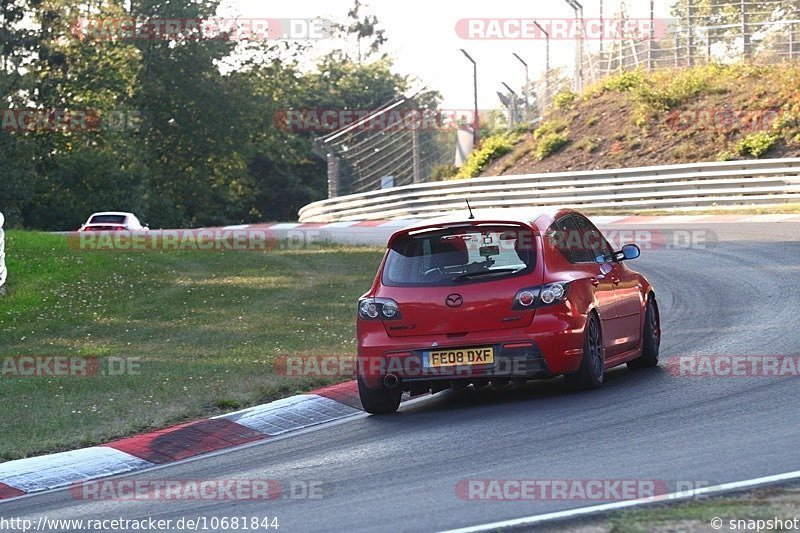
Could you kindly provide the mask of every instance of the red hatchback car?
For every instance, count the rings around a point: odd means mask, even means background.
[[[659,313],[653,289],[644,276],[628,268],[624,261],[637,258],[641,250],[631,243],[616,252],[587,217],[569,209],[521,212],[505,209],[478,217],[454,216],[421,221],[392,235],[372,288],[357,303],[358,387],[365,411],[377,414],[396,412],[404,389],[413,395],[469,386],[499,385],[562,375],[575,388],[596,388],[603,384],[604,370],[626,363],[633,368],[657,366],[661,332]]]

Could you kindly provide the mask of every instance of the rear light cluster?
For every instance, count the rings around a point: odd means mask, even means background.
[[[562,303],[567,297],[569,286],[569,282],[560,282],[520,290],[515,297],[513,305],[514,310],[536,309],[538,307]]]
[[[365,298],[358,301],[358,314],[361,319],[368,320],[401,320],[402,317],[397,304],[394,300],[387,298]]]

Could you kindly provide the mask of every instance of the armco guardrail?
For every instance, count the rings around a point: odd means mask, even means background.
[[[0,289],[4,286],[6,279],[7,275],[5,263],[5,246],[3,224],[4,226],[4,217],[2,213],[0,213]]]
[[[516,207],[525,205],[574,207],[584,209],[623,210],[682,209],[755,205],[773,205],[800,200],[800,158],[703,163],[607,170],[567,172],[479,178],[418,184],[327,199],[306,205],[299,212],[300,222],[326,222],[430,217],[443,213],[463,209],[467,198],[474,208]]]

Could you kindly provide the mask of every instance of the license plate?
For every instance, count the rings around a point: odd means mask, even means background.
[[[478,348],[466,348],[429,351],[424,352],[425,359],[427,368],[437,368],[466,365],[468,366],[494,364],[494,352],[492,347],[480,347]]]

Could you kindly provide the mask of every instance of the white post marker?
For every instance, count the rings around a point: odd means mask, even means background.
[[[5,251],[4,232],[3,228],[4,222],[4,217],[1,211],[0,214],[0,289],[4,286],[7,276],[5,261]]]

